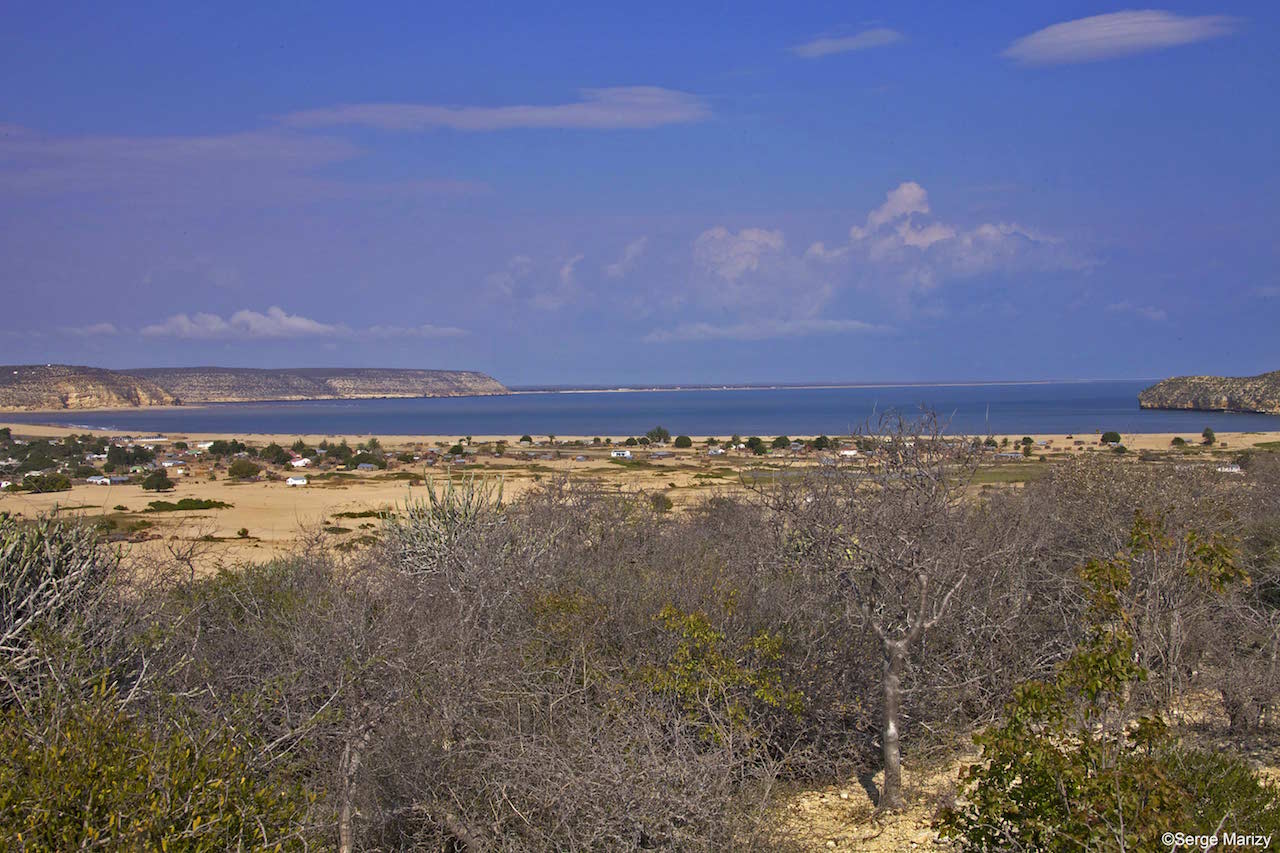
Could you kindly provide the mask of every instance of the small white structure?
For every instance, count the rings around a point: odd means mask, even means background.
[[[308,457],[298,457],[290,460],[290,465],[294,468],[303,468],[308,467],[312,464],[312,460]]]
[[[708,456],[719,456],[724,455],[726,451],[722,448],[718,447],[713,447],[708,450]]]
[[[96,475],[86,478],[86,483],[96,485],[105,485],[103,486],[111,485],[111,478],[103,475]]]
[[[6,489],[12,485],[12,481],[6,480],[0,480],[0,490]]]
[[[302,476],[288,477],[285,484],[290,487],[301,486],[308,486],[308,479]]]
[[[839,450],[839,456],[843,458],[853,458],[859,456],[859,451],[855,448],[847,448]]]
[[[616,449],[611,451],[610,455],[612,458],[631,459],[632,455],[631,451],[626,449]]]
[[[1228,464],[1219,466],[1215,469],[1219,473],[1242,475],[1244,472],[1240,465],[1232,463],[1234,464]]]

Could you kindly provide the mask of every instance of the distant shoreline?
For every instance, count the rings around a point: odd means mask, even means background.
[[[828,383],[798,384],[779,383],[773,384],[739,384],[626,386],[610,387],[578,386],[508,386],[510,395],[560,393],[567,394],[720,391],[808,390],[868,389],[976,387],[1071,384],[1152,381],[1145,378],[1128,379],[1055,379],[984,381]]]

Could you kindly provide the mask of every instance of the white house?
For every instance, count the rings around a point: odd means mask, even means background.
[[[847,448],[839,450],[839,456],[843,458],[851,458],[859,456],[859,451],[855,448]]]
[[[303,468],[308,467],[312,464],[312,460],[307,457],[298,457],[290,460],[290,465],[295,468]]]
[[[610,456],[614,458],[628,459],[632,458],[632,454],[630,450],[624,449],[616,449],[611,451]]]
[[[724,455],[726,451],[722,448],[718,447],[713,447],[708,450],[708,456],[717,456]]]
[[[85,479],[88,484],[99,485],[111,485],[111,478],[103,475],[94,475]]]
[[[308,479],[303,476],[288,477],[285,484],[290,487],[297,486],[304,486],[308,485]]]
[[[1239,464],[1227,464],[1216,467],[1216,471],[1219,473],[1238,474],[1244,474],[1243,470]]]

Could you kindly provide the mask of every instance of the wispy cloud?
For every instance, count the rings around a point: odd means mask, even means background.
[[[77,337],[105,337],[119,335],[119,330],[115,325],[109,322],[100,322],[79,326],[68,326],[60,327],[59,331],[64,334]]]
[[[604,272],[610,278],[622,278],[627,274],[645,251],[648,243],[648,238],[643,236],[627,244],[619,260],[606,266]]]
[[[1135,10],[1105,14],[1059,23],[1017,39],[1002,53],[1006,57],[1027,65],[1085,63],[1132,55],[1227,36],[1238,28],[1240,19],[1219,15],[1191,17],[1160,10]]]
[[[729,340],[752,341],[826,334],[881,332],[888,331],[887,327],[856,320],[819,318],[803,318],[787,320],[763,319],[724,324],[701,322],[682,324],[670,329],[657,329],[644,336],[642,340],[648,343],[692,342]]]
[[[1168,318],[1167,313],[1164,309],[1152,306],[1135,304],[1128,301],[1109,304],[1106,308],[1108,312],[1134,315],[1155,322],[1165,322]]]
[[[291,314],[275,305],[262,312],[246,309],[238,311],[225,318],[217,314],[202,312],[176,314],[159,323],[144,326],[139,333],[145,337],[190,340],[278,340],[313,338],[361,338],[380,339],[413,337],[426,338],[458,337],[467,334],[466,330],[454,327],[425,324],[413,326],[376,325],[365,328],[354,329],[344,324],[329,324],[297,314]]]
[[[804,58],[813,59],[835,54],[858,51],[890,45],[902,40],[902,34],[889,28],[873,28],[848,37],[821,37],[790,48],[793,53]]]
[[[360,126],[392,131],[420,131],[436,128],[475,132],[531,128],[592,129],[641,129],[700,121],[710,115],[709,107],[695,95],[665,88],[639,86],[583,89],[579,100],[567,103],[545,105],[481,106],[451,106],[403,103],[379,103],[351,104],[293,112],[279,118],[284,124],[296,127]]]

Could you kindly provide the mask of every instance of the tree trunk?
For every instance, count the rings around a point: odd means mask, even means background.
[[[904,805],[901,777],[900,733],[901,727],[901,702],[902,698],[901,677],[905,662],[907,647],[906,640],[893,641],[885,639],[883,643],[884,665],[883,681],[884,703],[884,713],[882,737],[884,769],[884,779],[880,797],[879,808],[887,810],[900,810]]]

